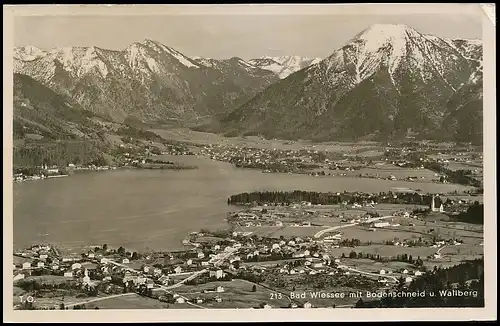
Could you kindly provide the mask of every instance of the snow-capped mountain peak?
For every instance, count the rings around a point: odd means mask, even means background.
[[[447,40],[437,36],[424,34],[404,24],[376,24],[368,27],[352,38],[326,58],[286,77],[282,82],[272,85],[230,115],[223,121],[227,130],[243,130],[242,134],[249,132],[276,138],[331,139],[359,137],[393,137],[395,130],[402,135],[410,128],[424,135],[434,137],[442,126],[447,103],[451,96],[465,83],[481,83],[481,68],[482,48],[479,41]],[[277,68],[285,62],[282,57],[266,57],[252,60],[253,64],[263,68],[274,64]],[[292,64],[297,62],[296,57],[289,57],[287,63]]]
[[[256,59],[249,60],[249,63],[259,68],[267,70],[272,71],[278,75],[281,79],[285,78],[291,74],[313,64],[317,63],[322,60],[318,58],[312,58],[296,56],[278,56],[274,57],[268,56],[263,56]]]
[[[27,61],[32,61],[44,56],[46,53],[46,51],[42,50],[37,47],[33,46],[24,46],[22,47],[18,47],[14,49],[14,58],[18,60]]]

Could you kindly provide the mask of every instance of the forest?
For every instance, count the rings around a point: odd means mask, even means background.
[[[50,143],[31,143],[21,147],[14,147],[13,156],[13,164],[14,168],[33,167],[45,165],[50,166],[56,165],[59,166],[67,166],[69,163],[87,165],[91,164],[100,165],[105,165],[106,163],[103,157],[103,145],[93,141],[58,141]]]
[[[484,307],[484,259],[474,259],[446,269],[436,267],[422,276],[413,280],[405,291],[414,292],[420,292],[425,291],[426,295],[419,297],[393,297],[387,296],[377,301],[373,301],[367,302],[361,299],[356,304],[355,308],[398,308],[421,307]],[[447,292],[452,290],[461,291],[472,291],[475,295],[451,295]]]
[[[295,190],[286,192],[280,191],[270,191],[260,192],[242,193],[230,196],[227,201],[228,205],[236,205],[256,203],[259,204],[273,204],[288,205],[303,202],[309,202],[314,205],[334,205],[346,202],[349,204],[373,201],[377,203],[396,204],[430,205],[432,199],[432,195],[421,195],[417,193],[398,193],[396,198],[394,193],[390,192],[381,192],[377,194],[357,193],[351,193],[345,192],[341,193],[306,191]]]
[[[477,224],[484,224],[484,204],[480,204],[480,203],[476,201],[475,203],[468,208],[466,212],[464,212],[460,213],[457,217],[458,220],[462,222]]]

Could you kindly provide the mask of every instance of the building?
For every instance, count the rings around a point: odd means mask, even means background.
[[[22,269],[30,269],[31,267],[31,263],[29,262],[24,262],[22,265]]]
[[[25,278],[25,275],[22,273],[21,273],[14,275],[13,280],[13,281],[17,281]]]
[[[379,228],[386,227],[390,226],[390,223],[388,222],[377,222],[376,224],[375,222],[373,226],[376,228]]]
[[[307,309],[310,308],[312,308],[312,304],[309,302],[305,302],[307,303],[304,303],[303,307]]]
[[[219,279],[224,277],[224,273],[223,270],[219,269],[215,270],[210,270],[209,275],[210,277],[214,277],[218,279]]]
[[[180,297],[176,298],[176,303],[181,303],[179,304],[185,303],[185,299],[183,297]]]
[[[214,298],[214,301],[219,303],[223,301],[221,297],[217,296]]]
[[[122,260],[122,264],[128,264],[130,262],[128,258],[123,258]]]
[[[419,276],[423,275],[423,272],[417,271],[416,270],[414,274],[415,276]]]
[[[82,280],[83,283],[88,284],[90,283],[90,278],[88,274],[88,270],[86,268],[84,271],[84,276]]]
[[[386,273],[386,271],[382,269],[382,271],[381,269],[379,273],[382,275],[385,275]]]
[[[169,277],[165,275],[163,276],[161,276],[158,280],[161,284],[166,285],[168,285],[169,281]]]
[[[175,273],[178,274],[182,273],[183,269],[179,266],[177,266],[174,270]]]
[[[432,198],[431,207],[430,207],[432,212],[438,212],[443,213],[444,211],[444,207],[441,198],[438,196],[433,196]]]
[[[40,261],[37,263],[37,267],[39,268],[43,268],[45,266],[44,262]]]
[[[72,270],[79,269],[83,266],[79,263],[75,263],[73,264],[72,264],[71,268]]]
[[[66,277],[71,277],[72,279],[73,275],[73,272],[71,271],[65,271],[63,276]]]

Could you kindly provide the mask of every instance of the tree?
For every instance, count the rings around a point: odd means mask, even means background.
[[[107,243],[106,245],[105,243],[102,247],[103,251],[107,251],[108,247]]]
[[[252,292],[256,292],[256,285],[253,285],[252,288]]]
[[[65,306],[64,303],[61,303],[59,307],[60,309],[61,310],[65,310]]]
[[[126,252],[125,248],[124,248],[121,246],[120,246],[117,251],[118,254],[123,256],[123,254],[124,256]]]
[[[357,302],[355,306],[355,308],[362,308],[366,305],[364,305],[364,302],[361,297]]]

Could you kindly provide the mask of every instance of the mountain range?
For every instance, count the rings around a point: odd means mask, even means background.
[[[410,131],[421,137],[480,142],[482,138],[482,43],[478,40],[449,39],[421,33],[406,25],[375,24],[364,30],[324,59],[291,56],[285,57],[262,57],[246,61],[236,57],[224,60],[186,56],[172,48],[152,40],[135,43],[121,51],[108,50],[95,47],[78,47],[43,50],[33,47],[16,48],[14,52],[14,72],[29,76],[52,91],[70,98],[82,108],[114,121],[122,122],[131,117],[150,122],[174,122],[198,125],[198,129],[230,135],[259,135],[272,138],[323,140],[381,139],[404,136]]]
[[[93,112],[105,115],[117,121],[124,121],[128,116],[148,121],[194,121],[215,115],[239,106],[279,78],[272,72],[257,68],[237,57],[226,60],[192,59],[173,49],[158,42],[147,39],[140,43],[135,43],[121,51],[108,50],[95,47],[76,47],[60,48],[46,51],[33,47],[16,48],[14,52],[14,72],[27,75],[59,93],[68,95],[85,108]]]
[[[321,58],[312,58],[296,56],[282,56],[276,57],[265,56],[247,61],[254,66],[263,69],[271,71],[278,75],[280,79],[285,78],[291,74],[321,61]]]
[[[275,83],[221,120],[224,131],[230,134],[261,135],[274,138],[328,140],[337,139],[384,138],[404,135],[410,130],[424,137],[453,137],[462,132],[457,124],[446,126],[447,134],[442,133],[442,127],[451,121],[461,120],[461,114],[478,115],[482,105],[469,104],[471,88],[480,93],[482,89],[482,79],[472,77],[480,74],[482,63],[482,45],[480,41],[445,39],[421,33],[406,25],[389,25],[377,24],[371,26],[354,37],[324,60],[298,71]],[[477,128],[472,128],[471,133],[478,132]],[[474,100],[480,101],[475,95]]]

